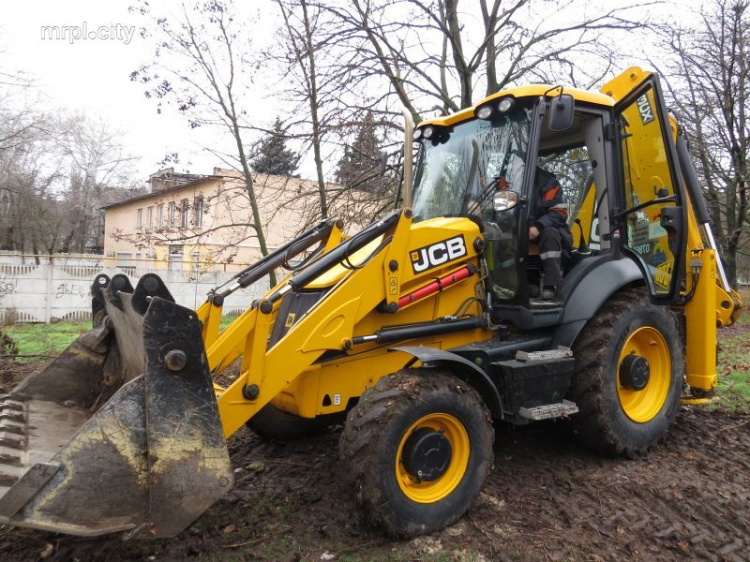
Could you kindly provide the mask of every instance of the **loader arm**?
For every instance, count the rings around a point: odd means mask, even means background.
[[[203,324],[202,332],[204,343],[207,349],[218,337],[224,301],[230,295],[240,289],[245,288],[264,277],[272,271],[280,267],[290,268],[289,261],[303,253],[316,243],[321,242],[319,248],[313,251],[307,260],[312,259],[336,246],[341,241],[343,222],[339,219],[325,219],[284,244],[266,256],[237,273],[224,283],[210,292],[206,301],[196,311],[198,318]],[[283,284],[290,276],[286,276],[282,281]]]
[[[323,256],[319,262],[282,282],[225,330],[207,350],[208,367],[216,373],[241,355],[243,360],[240,376],[227,388],[217,388],[217,399],[225,436],[232,435],[267,404],[318,362],[327,351],[344,355],[354,347],[373,341],[375,337],[359,337],[357,326],[377,309],[381,311],[382,325],[394,324],[401,316],[394,314],[420,298],[424,288],[436,284],[434,271],[416,274],[410,270],[410,251],[456,233],[466,242],[479,239],[478,227],[468,219],[440,219],[450,229],[432,228],[413,229],[410,210],[399,212],[384,220],[382,229],[371,232],[370,240],[363,240],[361,249],[346,260],[357,267],[342,268],[340,254],[345,242]],[[280,339],[268,341],[278,321],[282,300],[321,286],[330,283],[320,300],[299,318]],[[449,291],[452,277],[458,282],[474,275],[477,270],[473,265],[457,270],[448,263],[448,267],[454,271],[440,282],[442,290]],[[478,326],[465,319],[454,324],[443,322],[439,329],[469,330]],[[476,252],[465,247],[464,252],[453,261],[458,265],[469,263]],[[369,384],[374,384],[377,375],[373,373]]]
[[[0,523],[90,536],[121,531],[128,535],[169,536],[179,533],[231,487],[233,478],[213,382],[205,358],[205,347],[217,340],[223,299],[234,291],[246,287],[318,243],[319,247],[302,264],[307,264],[341,240],[339,221],[325,220],[234,276],[228,283],[214,290],[198,312],[177,305],[158,275],[144,274],[134,289],[125,275],[98,275],[92,287],[92,305],[95,328],[78,338],[51,365],[25,379],[10,395],[0,397],[0,410],[7,421],[0,425]],[[251,309],[227,331],[231,335],[241,329],[252,335],[257,310]],[[243,345],[220,349],[227,356],[248,353]]]

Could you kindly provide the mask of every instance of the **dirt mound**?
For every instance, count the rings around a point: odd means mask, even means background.
[[[0,529],[0,560],[178,560],[196,558],[215,560],[325,560],[329,559],[456,560],[668,560],[698,558],[714,560],[749,560],[750,545],[750,416],[684,408],[668,441],[639,460],[607,459],[591,454],[569,439],[562,424],[548,423],[519,428],[498,426],[495,448],[495,464],[477,504],[457,524],[432,535],[408,541],[392,541],[360,521],[343,480],[337,457],[339,430],[299,443],[265,443],[245,429],[231,440],[232,459],[237,471],[234,489],[180,537],[171,540],[122,542],[116,538],[84,539],[7,527]]]

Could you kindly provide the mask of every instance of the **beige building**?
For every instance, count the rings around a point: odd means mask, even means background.
[[[119,266],[137,266],[158,269],[184,269],[196,271],[236,271],[259,258],[261,254],[258,240],[252,226],[252,214],[249,197],[239,173],[234,170],[216,168],[211,176],[175,173],[172,169],[163,170],[150,177],[150,193],[105,207],[104,253],[107,258],[114,258]],[[319,204],[317,183],[310,180],[255,174],[254,185],[269,252],[287,241],[315,219]]]

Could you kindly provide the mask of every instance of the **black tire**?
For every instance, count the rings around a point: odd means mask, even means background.
[[[356,407],[349,413],[340,443],[340,454],[345,472],[365,517],[393,536],[410,537],[432,532],[449,525],[463,515],[478,495],[492,463],[494,432],[489,411],[476,391],[463,381],[445,372],[432,369],[408,369],[385,377],[364,393]],[[405,477],[403,457],[397,462],[399,445],[408,446],[407,437],[416,433],[408,431],[431,416],[448,417],[449,424],[456,422],[465,430],[463,443],[468,445],[468,461],[460,452],[458,446],[453,450],[445,473],[432,482],[411,483],[417,490],[421,486],[441,486],[439,493],[447,494],[429,502],[413,500],[401,487]],[[436,431],[451,438],[451,428],[447,427]]]
[[[246,426],[266,440],[279,441],[293,441],[317,435],[326,431],[328,424],[326,420],[317,418],[311,419],[297,416],[284,411],[269,403],[250,419],[246,422]]]
[[[652,304],[644,288],[629,288],[620,291],[610,298],[583,330],[573,347],[577,363],[568,398],[576,403],[581,411],[570,419],[575,436],[584,445],[600,453],[611,455],[637,456],[664,439],[673,423],[679,406],[684,377],[684,358],[682,341],[675,316],[667,307]],[[651,374],[645,387],[639,391],[623,382],[620,376],[620,363],[623,346],[630,343],[637,334],[654,334],[651,345],[668,353],[669,362],[660,369],[650,364]],[[632,398],[637,392],[653,391],[661,388],[640,421],[634,421],[634,407],[627,411],[620,393],[627,392]],[[652,383],[664,385],[649,388]]]

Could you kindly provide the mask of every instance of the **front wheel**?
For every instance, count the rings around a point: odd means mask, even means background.
[[[682,342],[674,314],[666,307],[652,304],[643,289],[625,289],[613,296],[586,326],[573,347],[574,355],[578,361],[568,397],[578,405],[580,412],[571,419],[576,437],[585,445],[597,451],[608,454],[634,456],[643,453],[664,438],[674,421],[679,404],[684,377],[684,359]]]
[[[349,413],[340,444],[340,454],[358,502],[367,516],[393,536],[410,537],[435,531],[457,520],[477,497],[491,465],[494,434],[490,414],[476,391],[462,380],[433,369],[408,369],[385,377],[364,393],[356,407]]]

